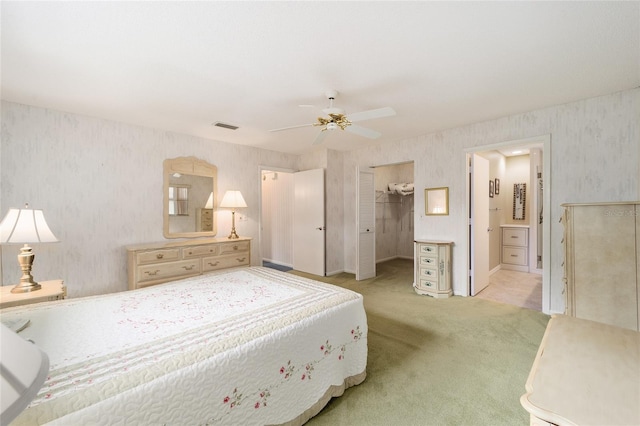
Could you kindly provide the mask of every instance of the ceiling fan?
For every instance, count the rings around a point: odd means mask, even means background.
[[[392,107],[387,107],[359,112],[352,114],[345,114],[344,110],[333,106],[333,102],[337,96],[338,92],[334,90],[326,92],[326,96],[329,101],[329,107],[322,110],[328,117],[318,117],[315,123],[299,125],[269,130],[274,132],[309,126],[322,127],[321,131],[316,137],[312,144],[319,144],[325,139],[329,132],[337,129],[344,130],[371,139],[375,139],[381,136],[381,133],[374,130],[353,124],[355,122],[397,115],[395,111]]]

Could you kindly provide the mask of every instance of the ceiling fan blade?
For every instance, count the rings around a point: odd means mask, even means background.
[[[384,107],[379,109],[369,110],[347,115],[347,119],[352,122],[362,121],[372,119],[385,117],[397,115],[394,109],[390,107]]]
[[[274,132],[292,129],[298,128],[305,127],[313,126],[315,124],[305,124],[301,125],[291,126],[288,127],[280,128],[269,130],[269,132]]]
[[[327,136],[329,132],[325,129],[323,129],[316,137],[312,144],[312,145],[316,145],[322,143]]]
[[[376,139],[380,137],[381,133],[371,129],[352,124],[346,127],[345,130],[352,133],[368,138],[372,139]]]

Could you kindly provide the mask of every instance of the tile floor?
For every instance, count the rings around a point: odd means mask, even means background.
[[[542,303],[542,275],[501,269],[490,276],[490,282],[488,286],[475,296],[484,299],[509,304],[539,311],[541,311]]]

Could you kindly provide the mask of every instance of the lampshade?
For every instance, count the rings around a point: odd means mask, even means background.
[[[0,224],[0,243],[16,244],[33,243],[57,242],[57,239],[48,226],[44,217],[43,211],[30,209],[27,204],[24,209],[10,209]]]
[[[0,393],[2,397],[0,401],[0,422],[2,426],[7,425],[21,413],[35,397],[46,379],[49,371],[49,360],[47,354],[34,344],[24,339],[3,324],[0,324]]]
[[[204,208],[207,209],[213,209],[213,192],[211,192],[206,203]]]
[[[227,190],[220,204],[220,207],[227,208],[243,208],[248,207],[240,191],[236,190]]]

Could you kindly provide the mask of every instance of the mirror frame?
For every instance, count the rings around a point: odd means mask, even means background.
[[[425,188],[425,215],[449,215],[449,200],[448,187],[440,187],[436,188]],[[429,205],[429,198],[431,196],[444,197],[445,202],[444,211],[440,212],[435,212],[435,205]]]
[[[526,220],[526,183],[520,183],[514,184],[513,205],[513,211],[512,216],[513,220]],[[518,217],[518,212],[521,211],[522,215],[521,217]]]
[[[211,190],[213,193],[214,206],[216,206],[217,194],[216,188],[217,184],[217,167],[195,157],[179,157],[164,160],[163,165],[163,233],[165,238],[190,238],[210,236],[215,236],[217,232],[216,216],[214,207],[212,231],[196,231],[192,232],[170,233],[169,222],[169,188],[170,184],[169,179],[169,175],[173,173],[178,173],[197,176],[211,177],[213,181]]]

